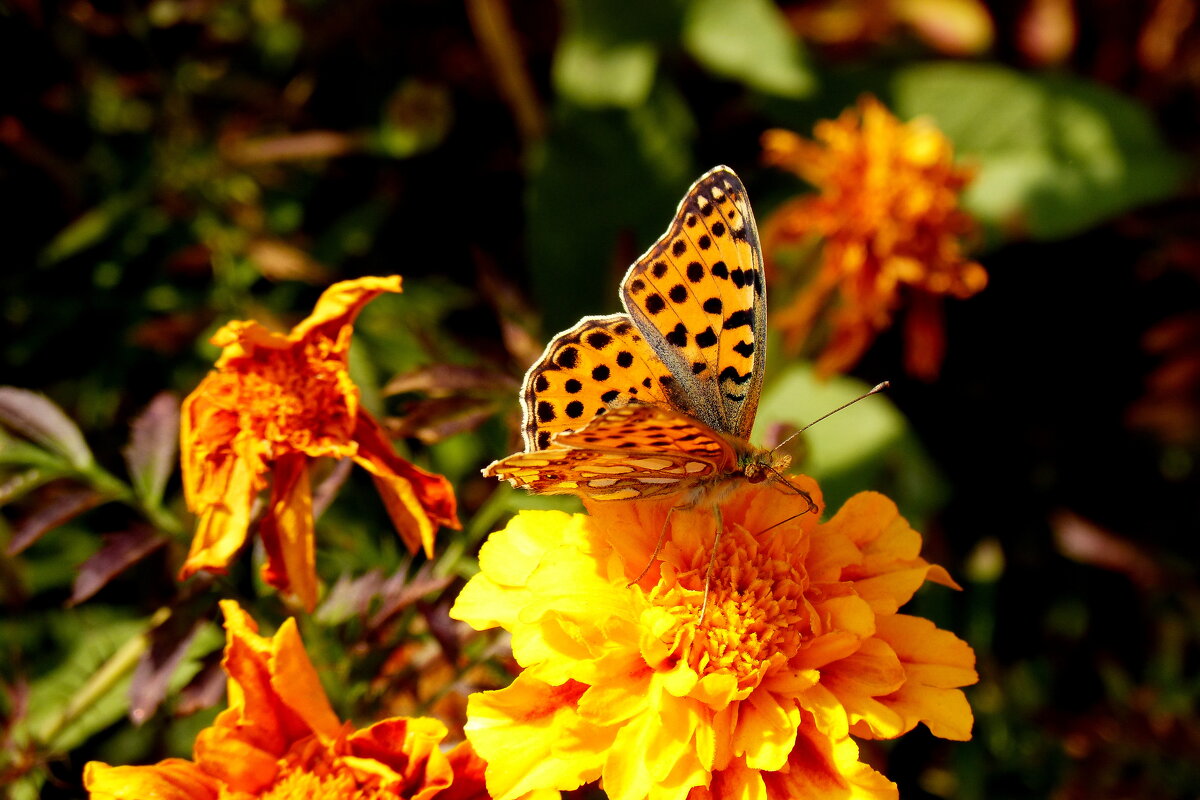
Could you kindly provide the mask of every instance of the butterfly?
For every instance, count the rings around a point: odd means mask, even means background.
[[[580,495],[599,502],[679,495],[678,511],[702,504],[714,508],[720,535],[719,500],[741,479],[754,483],[781,477],[791,458],[749,444],[764,376],[767,310],[762,254],[756,225],[744,185],[731,169],[720,165],[701,176],[686,193],[668,230],[627,271],[619,292],[626,314],[587,317],[554,338],[526,374],[522,390],[524,451],[493,462],[482,473],[537,493]]]

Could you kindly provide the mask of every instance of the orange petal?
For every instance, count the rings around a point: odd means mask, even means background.
[[[442,723],[430,718],[393,718],[382,721],[352,735],[347,739],[353,757],[376,762],[387,767],[400,778],[404,797],[410,800],[427,800],[450,786],[454,777],[450,763],[440,749],[440,744],[448,731]]]
[[[316,605],[318,591],[315,567],[315,541],[310,483],[307,467],[307,457],[298,453],[287,453],[276,460],[273,471],[273,480],[270,505],[260,524],[259,531],[268,559],[263,568],[264,581],[280,590],[295,594],[309,613]]]
[[[979,679],[974,667],[976,657],[969,645],[951,633],[938,629],[927,619],[906,615],[892,615],[879,618],[878,634],[881,639],[888,642],[902,662],[906,673],[905,683],[898,691],[877,699],[904,717],[907,730],[923,721],[935,736],[960,741],[970,740],[973,716],[964,694],[956,688],[973,684]]]
[[[329,739],[335,738],[341,727],[330,707],[297,633],[294,620],[287,620],[272,639],[259,636],[255,622],[233,601],[222,601],[227,637],[223,667],[228,675],[229,707],[196,739],[195,758],[206,772],[218,776],[231,786],[241,791],[255,791],[274,779],[278,758],[294,743],[315,733]]]
[[[181,571],[180,580],[203,568],[220,573],[245,542],[253,497],[261,486],[264,467],[261,449],[251,438],[239,433],[237,417],[229,408],[236,403],[236,382],[218,373],[210,373],[182,403],[180,437],[183,484],[188,508],[200,517],[189,555]]]
[[[490,800],[485,783],[485,773],[486,763],[474,750],[469,742],[462,742],[446,754],[453,772],[453,782],[450,788],[438,795],[438,800]]]
[[[428,557],[432,557],[434,537],[439,525],[457,529],[461,527],[456,515],[456,503],[452,487],[445,477],[424,471],[397,455],[378,422],[364,410],[359,409],[353,438],[360,447],[354,460],[372,474],[394,524],[411,553],[422,547]]]
[[[142,766],[110,766],[101,762],[91,761],[85,766],[83,779],[85,788],[89,791],[91,800],[143,800],[150,797],[159,800],[217,800],[220,788],[216,780],[202,771],[196,764],[180,759],[168,759],[154,765]]]
[[[336,329],[352,325],[357,316],[364,306],[383,292],[401,292],[401,275],[384,276],[370,276],[336,283],[327,288],[322,294],[310,315],[293,329],[288,338],[295,340],[303,338],[316,328],[324,328],[333,340],[338,338]]]

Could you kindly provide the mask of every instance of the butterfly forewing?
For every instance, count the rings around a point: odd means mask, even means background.
[[[546,449],[555,434],[581,429],[601,411],[631,402],[662,404],[666,402],[663,386],[671,380],[667,367],[657,359],[626,314],[599,317],[585,317],[573,328],[560,334],[552,340],[539,360],[528,370],[523,387],[524,441],[528,451]]]
[[[715,430],[746,440],[752,428],[763,375],[766,327],[766,302],[762,261],[756,226],[743,184],[728,167],[718,167],[701,177],[686,194],[668,231],[629,269],[620,292],[627,311],[673,378],[666,386],[670,403]]]

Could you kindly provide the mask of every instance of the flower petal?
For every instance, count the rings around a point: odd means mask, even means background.
[[[289,453],[277,459],[274,470],[270,504],[261,522],[259,531],[268,559],[263,568],[263,578],[270,585],[282,591],[294,593],[307,611],[311,612],[316,604],[318,591],[315,564],[315,549],[311,492],[306,457],[298,453]]]
[[[91,761],[85,766],[83,780],[85,788],[89,791],[91,800],[142,800],[149,797],[158,800],[217,800],[220,788],[216,780],[202,771],[196,764],[180,759],[168,759],[154,765],[144,766],[110,766],[101,762]]]
[[[311,314],[304,320],[293,328],[289,338],[296,340],[306,337],[316,329],[321,328],[332,338],[337,339],[336,330],[352,325],[363,307],[380,294],[386,292],[400,293],[403,279],[398,275],[386,276],[367,276],[357,279],[338,282],[328,287],[318,300]]]
[[[489,793],[497,800],[511,800],[536,789],[570,790],[598,777],[615,730],[591,725],[579,719],[575,704],[587,687],[573,682],[558,686],[551,686],[521,674],[508,688],[473,694],[468,699],[468,722],[464,731],[476,752],[487,762],[486,781]]]
[[[364,409],[359,409],[353,436],[360,448],[354,460],[371,473],[394,525],[411,553],[423,548],[426,556],[432,558],[434,538],[439,525],[457,529],[461,527],[456,515],[456,503],[452,487],[445,477],[424,471],[397,455],[379,424]]]

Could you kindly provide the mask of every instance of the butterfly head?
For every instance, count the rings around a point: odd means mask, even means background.
[[[743,457],[740,466],[743,475],[749,483],[756,484],[771,480],[780,480],[785,479],[784,472],[790,465],[792,456],[764,450],[748,454]]]

